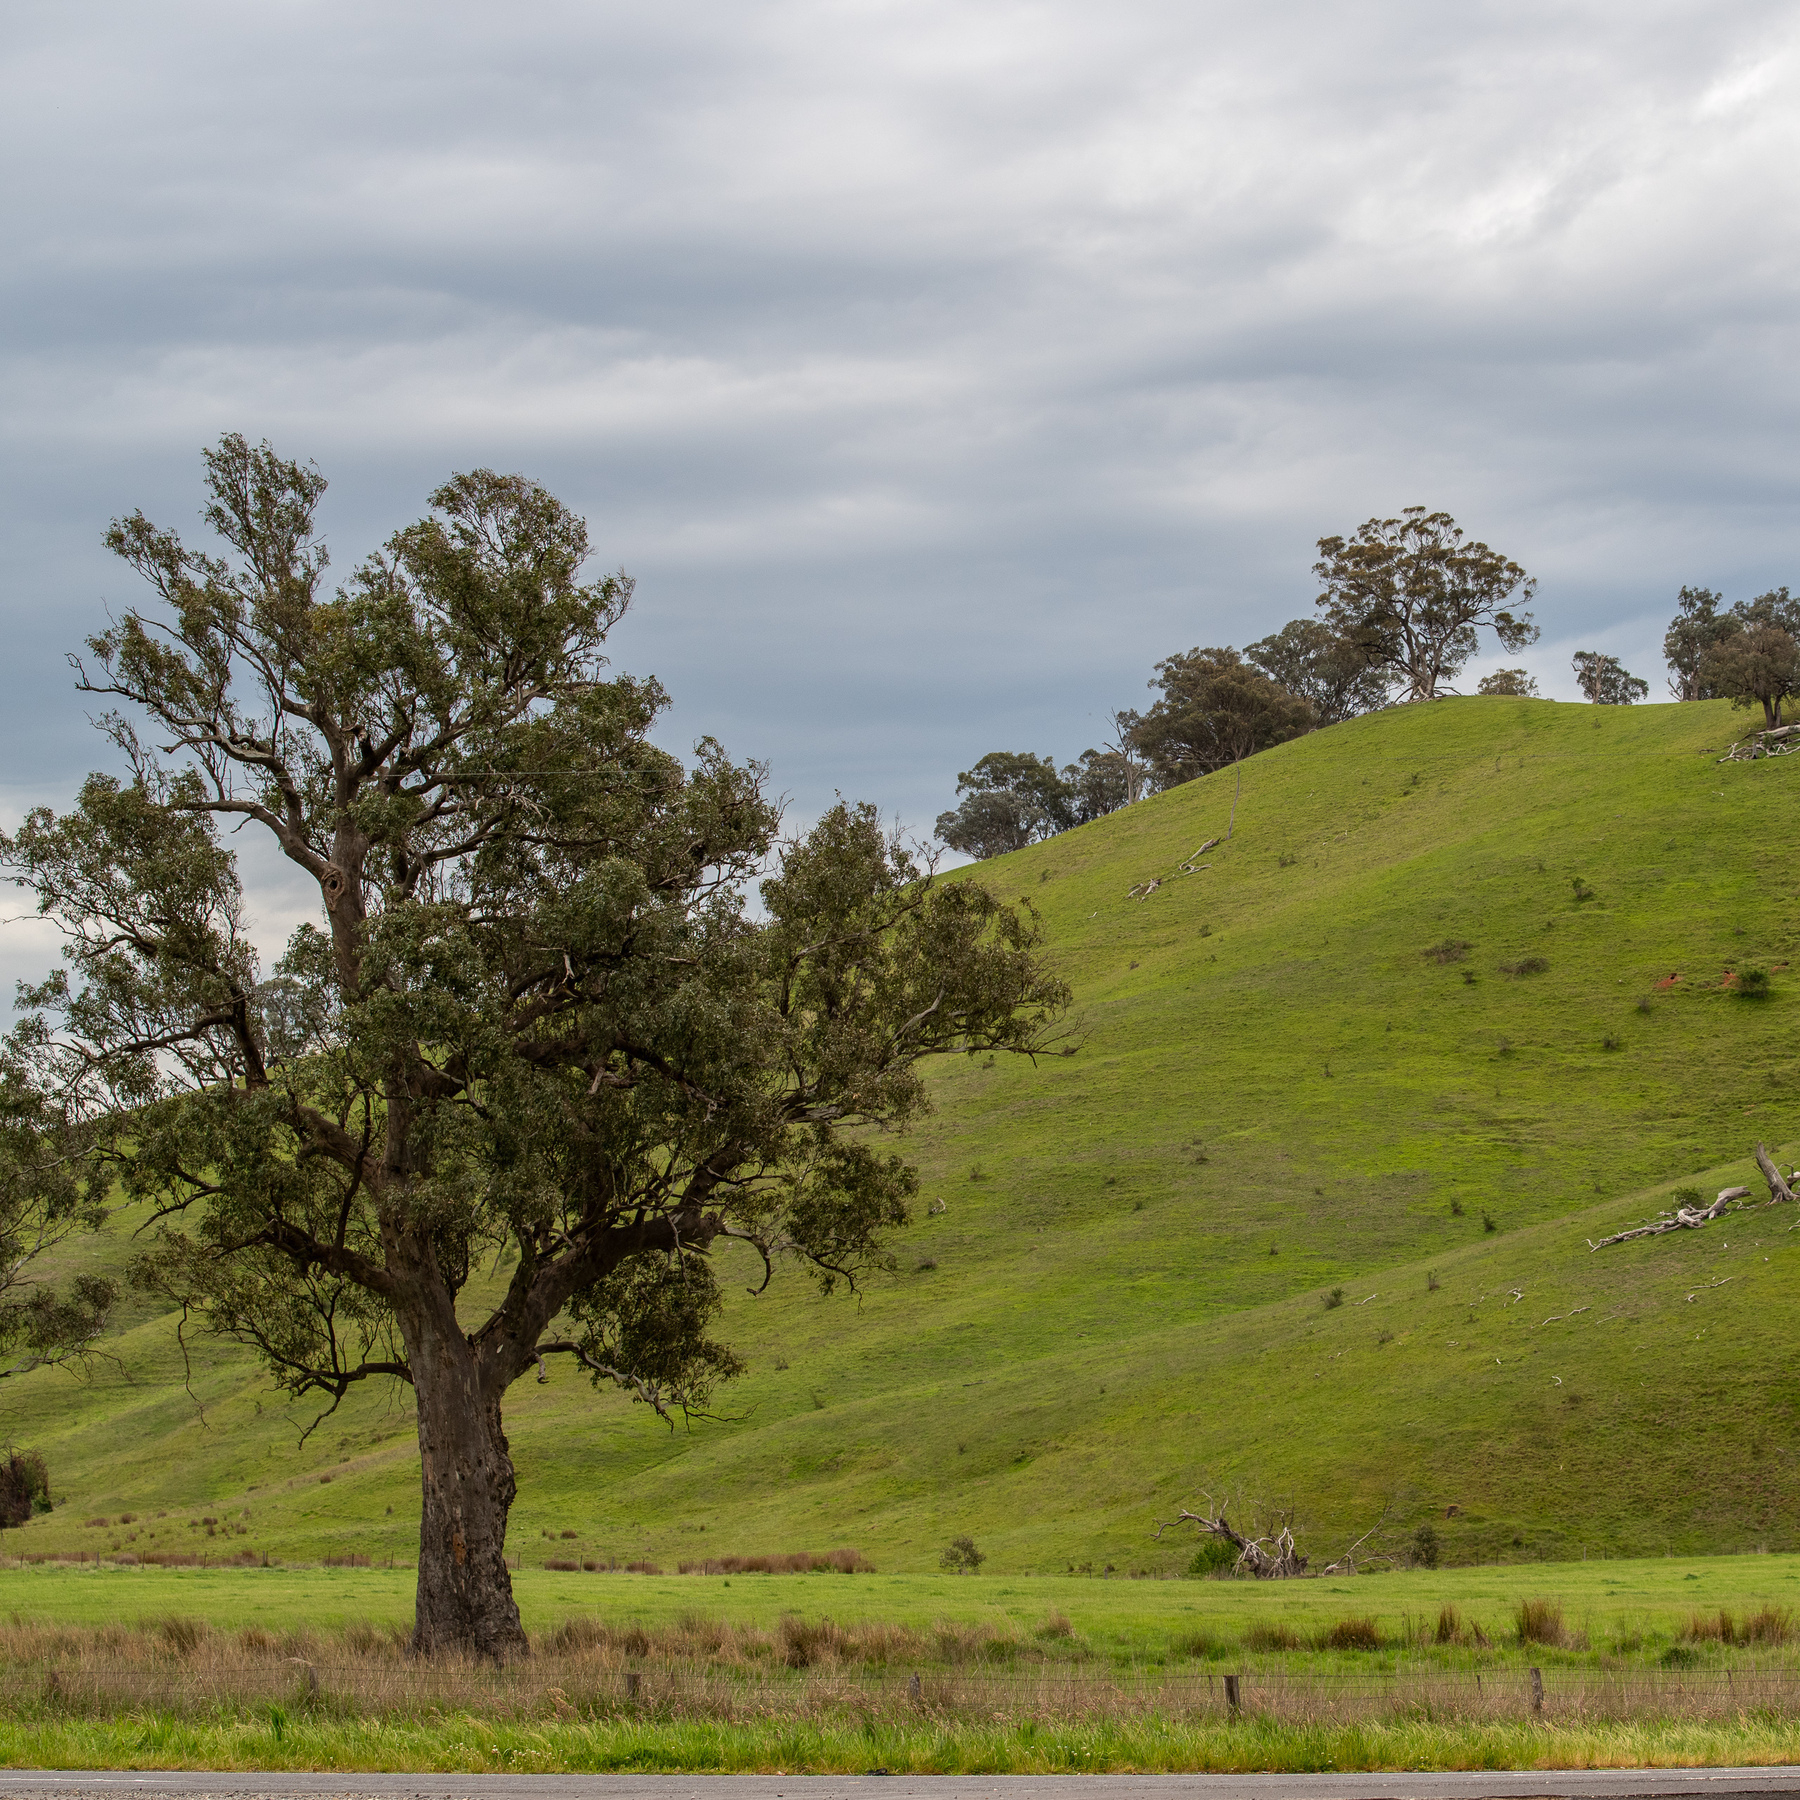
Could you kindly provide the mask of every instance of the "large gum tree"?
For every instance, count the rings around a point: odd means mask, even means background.
[[[743,1239],[774,1269],[797,1262],[828,1288],[883,1263],[916,1177],[881,1140],[924,1106],[920,1060],[944,1052],[1044,1050],[1068,1000],[1040,958],[1033,921],[972,882],[932,880],[865,808],[839,804],[804,838],[783,843],[759,772],[703,741],[688,767],[649,741],[664,697],[655,682],[607,672],[601,646],[631,597],[623,575],[585,581],[586,526],[535,483],[482,471],[452,478],[431,507],[327,596],[318,471],[230,435],[205,457],[211,554],[133,513],[106,540],[154,591],[76,658],[79,689],[100,698],[121,772],[89,777],[70,812],[34,811],[1,847],[7,866],[66,935],[65,966],[28,990],[8,1055],[27,1091],[83,1132],[85,1192],[150,1203],[155,1219],[133,1277],[259,1352],[278,1385],[333,1405],[362,1381],[399,1380],[415,1390],[423,1491],[414,1649],[505,1658],[526,1650],[503,1553],[514,1479],[501,1413],[508,1386],[558,1358],[662,1411],[699,1407],[741,1361],[714,1337],[722,1298],[708,1251]],[[269,974],[259,969],[228,829],[262,832],[317,889],[317,909]],[[499,1301],[471,1324],[470,1273],[510,1248],[518,1258]]]

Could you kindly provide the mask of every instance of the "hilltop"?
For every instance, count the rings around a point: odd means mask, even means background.
[[[1787,841],[1800,771],[1779,760],[1717,766],[1744,721],[1722,703],[1611,709],[1492,697],[1391,710],[1297,740],[1245,763],[1233,835],[1182,872],[1231,815],[1232,774],[1198,781],[973,871],[1007,897],[1030,899],[1077,998],[1076,1053],[1031,1064],[961,1060],[934,1073],[936,1112],[910,1140],[926,1184],[895,1275],[856,1301],[818,1299],[794,1273],[731,1313],[752,1372],[720,1399],[728,1417],[678,1432],[567,1374],[514,1388],[507,1418],[522,1482],[512,1541],[520,1554],[679,1558],[854,1542],[884,1570],[929,1567],[950,1534],[971,1531],[999,1569],[1177,1568],[1192,1548],[1150,1533],[1200,1487],[1293,1506],[1313,1554],[1334,1553],[1383,1511],[1403,1534],[1430,1520],[1450,1561],[1797,1546],[1791,1356],[1799,1243],[1781,1209],[1591,1254],[1586,1241],[1652,1213],[1672,1186],[1755,1182],[1750,1146],[1786,1147],[1795,1132],[1795,883]],[[85,1383],[48,1371],[5,1384],[6,1434],[45,1453],[62,1506],[7,1547],[103,1549],[126,1532],[79,1522],[136,1511],[137,1547],[194,1548],[203,1516],[238,1521],[230,1542],[280,1555],[411,1555],[417,1459],[405,1396],[359,1395],[296,1449],[301,1413],[278,1402],[243,1354],[203,1344],[185,1371],[173,1319],[138,1312]],[[1726,973],[1751,962],[1775,971],[1767,1000],[1740,997]],[[83,1256],[118,1260],[126,1221]]]

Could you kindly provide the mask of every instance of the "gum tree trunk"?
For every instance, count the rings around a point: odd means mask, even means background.
[[[485,1394],[475,1354],[455,1319],[453,1302],[442,1289],[420,1306],[401,1309],[416,1397],[421,1461],[422,1502],[413,1654],[426,1656],[454,1653],[503,1663],[529,1654],[505,1561],[505,1532],[516,1485],[497,1397]]]

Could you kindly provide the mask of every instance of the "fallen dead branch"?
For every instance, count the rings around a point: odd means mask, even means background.
[[[1649,1223],[1596,1241],[1588,1239],[1590,1251],[1625,1241],[1664,1234],[1678,1230],[1700,1228],[1733,1210],[1750,1210],[1737,1205],[1753,1191],[1747,1186],[1734,1186],[1720,1190],[1714,1202],[1704,1208],[1694,1205],[1680,1206]],[[1755,1145],[1754,1158],[1768,1185],[1770,1196],[1767,1205],[1794,1204],[1796,1197],[1790,1183],[1800,1179],[1800,1169],[1784,1179],[1763,1144]]]
[[[1713,1203],[1705,1208],[1689,1206],[1679,1207],[1648,1224],[1614,1234],[1598,1241],[1588,1240],[1591,1252],[1617,1243],[1663,1234],[1677,1230],[1700,1228],[1734,1208],[1734,1203],[1748,1196],[1751,1191],[1748,1187],[1732,1186],[1721,1190]]]
[[[1194,1523],[1203,1531],[1229,1542],[1238,1552],[1236,1570],[1257,1579],[1292,1578],[1303,1575],[1308,1559],[1298,1552],[1290,1525],[1284,1522],[1274,1534],[1260,1538],[1248,1537],[1230,1526],[1221,1507],[1216,1514],[1194,1513],[1182,1507],[1175,1520],[1158,1525],[1155,1537],[1159,1539],[1167,1524]]]
[[[1786,725],[1754,732],[1745,739],[1733,744],[1724,755],[1718,759],[1719,763],[1756,760],[1790,754],[1800,747],[1800,725]]]

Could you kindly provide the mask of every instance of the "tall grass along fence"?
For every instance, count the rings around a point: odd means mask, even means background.
[[[147,1716],[196,1720],[251,1716],[429,1720],[459,1715],[521,1722],[623,1719],[749,1724],[780,1721],[877,1726],[1023,1724],[1262,1724],[1303,1727],[1415,1722],[1467,1726],[1537,1723],[1572,1726],[1655,1720],[1800,1722],[1800,1669],[1755,1664],[1699,1670],[1511,1666],[1480,1671],[1404,1665],[1384,1672],[1102,1667],[1067,1663],[1015,1668],[846,1664],[813,1647],[771,1636],[765,1658],[721,1640],[722,1656],[657,1657],[641,1629],[604,1629],[579,1620],[541,1638],[529,1660],[507,1666],[410,1659],[403,1629],[353,1626],[328,1638],[307,1633],[215,1632],[194,1619],[173,1619],[85,1631],[22,1625],[0,1630],[0,1710],[13,1718]],[[926,1648],[896,1638],[895,1650]]]

